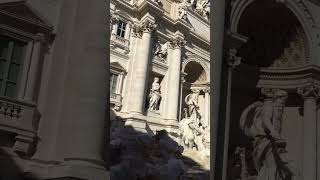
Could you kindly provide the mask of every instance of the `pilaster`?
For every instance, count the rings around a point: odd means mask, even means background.
[[[303,179],[313,180],[317,180],[317,120],[316,103],[319,96],[319,87],[312,83],[304,87],[297,88],[297,93],[301,95],[304,99],[303,120],[303,168],[302,166],[303,172]]]

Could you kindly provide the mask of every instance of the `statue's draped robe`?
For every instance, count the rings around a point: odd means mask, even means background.
[[[278,112],[274,110],[272,105],[261,102],[254,103],[245,110],[241,118],[240,122],[243,129],[246,135],[253,138],[253,152],[252,154],[256,170],[258,171],[258,175],[256,180],[281,180],[284,178],[279,177],[277,172],[279,171],[274,155],[275,155],[273,143],[267,135],[265,131],[267,129],[266,125],[263,120],[263,117],[268,113],[272,112],[272,117],[271,121],[274,123],[278,123],[279,118],[279,113],[283,112]]]

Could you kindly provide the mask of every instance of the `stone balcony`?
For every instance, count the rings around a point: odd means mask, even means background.
[[[18,101],[8,98],[0,97],[0,130],[7,133],[12,135],[13,139],[11,139],[13,145],[13,149],[17,154],[24,155],[29,155],[30,151],[32,150],[32,146],[36,139],[36,137],[40,115],[36,108],[35,104]]]
[[[118,48],[123,49],[126,54],[129,53],[129,45],[130,43],[128,39],[125,39],[120,37],[115,34],[111,34],[111,39],[110,44],[113,49]]]
[[[120,111],[122,104],[122,98],[121,94],[110,94],[110,103],[114,108],[116,111]]]

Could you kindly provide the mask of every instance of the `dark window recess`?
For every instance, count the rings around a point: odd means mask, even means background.
[[[116,92],[117,87],[118,75],[116,74],[111,73],[110,80],[110,94],[115,94]]]
[[[22,60],[26,44],[4,36],[0,36],[0,91],[0,96],[5,96],[14,98],[17,96],[18,88],[18,84],[22,69]]]
[[[120,38],[124,38],[125,34],[126,25],[128,25],[124,22],[122,21],[119,21],[118,26],[117,32],[117,36],[122,37]]]

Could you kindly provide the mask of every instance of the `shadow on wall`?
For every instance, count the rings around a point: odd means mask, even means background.
[[[110,118],[111,122],[110,131],[110,147],[109,151],[110,163],[109,161],[110,169],[111,179],[115,180],[192,180],[210,180],[210,171],[202,168],[200,164],[189,158],[182,155],[183,147],[178,145],[178,143],[170,137],[166,130],[157,131],[155,135],[151,130],[147,128],[147,132],[145,133],[137,131],[130,126],[124,126],[125,120],[119,117],[110,109]]]
[[[17,165],[15,161],[11,156],[10,154],[9,154],[4,150],[0,148],[0,180],[39,180],[31,173],[27,172],[23,172],[23,170]]]

